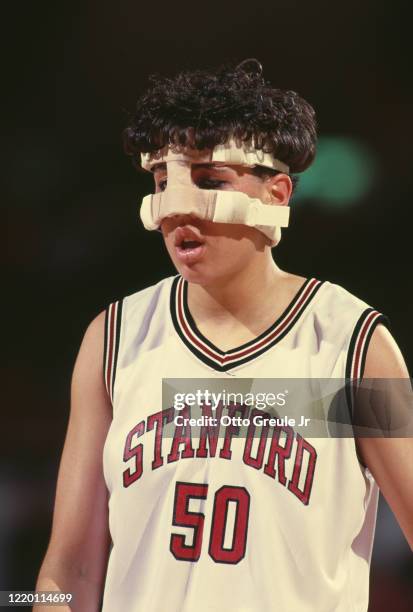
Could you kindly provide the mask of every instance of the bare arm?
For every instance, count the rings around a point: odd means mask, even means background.
[[[413,437],[395,438],[391,437],[377,438],[360,437],[357,441],[358,451],[363,461],[373,475],[389,505],[392,509],[413,551]],[[374,332],[368,350],[364,378],[372,378],[401,379],[409,377],[406,365],[397,344],[387,329],[380,324]]]
[[[103,381],[104,312],[90,324],[83,340],[74,369],[71,392],[71,409],[67,433],[59,469],[51,538],[37,581],[36,590],[56,590],[73,593],[73,600],[66,608],[58,607],[61,611],[94,612],[98,610],[102,594],[110,543],[107,507],[107,491],[103,476],[102,459],[103,446],[112,417],[112,409]],[[33,610],[38,612],[55,611],[55,607],[34,606]]]

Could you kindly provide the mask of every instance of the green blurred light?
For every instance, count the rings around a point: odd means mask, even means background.
[[[371,187],[376,171],[375,161],[369,149],[364,145],[350,138],[325,137],[319,139],[315,161],[311,167],[301,175],[295,198],[296,202],[308,199],[316,200],[320,206],[332,206],[336,208],[342,208],[357,205]]]

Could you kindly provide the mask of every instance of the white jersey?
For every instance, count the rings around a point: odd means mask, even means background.
[[[188,283],[178,274],[110,305],[107,311],[105,347],[105,380],[113,405],[113,419],[104,448],[104,473],[109,493],[109,523],[113,544],[109,559],[103,601],[103,612],[367,612],[369,569],[379,490],[370,473],[359,464],[353,438],[307,438],[296,433],[293,427],[271,427],[256,447],[248,437],[237,437],[237,429],[229,427],[221,437],[206,426],[197,437],[191,433],[191,425],[174,424],[175,408],[162,405],[162,380],[169,378],[229,379],[282,378],[361,379],[369,341],[376,325],[385,317],[337,285],[308,278],[285,311],[270,328],[254,340],[224,353],[200,333],[190,313],[187,301]],[[245,416],[249,409],[245,406],[232,409]],[[165,435],[167,425],[173,428],[173,435]]]

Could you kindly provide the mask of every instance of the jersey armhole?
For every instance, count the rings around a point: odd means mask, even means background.
[[[387,328],[391,327],[388,317],[372,308],[366,308],[359,318],[355,326],[351,337],[346,361],[345,378],[345,389],[347,404],[352,424],[354,420],[354,400],[357,389],[363,378],[368,349],[372,335],[378,324],[384,324]],[[358,459],[361,465],[364,469],[368,469],[361,459],[357,450],[357,445],[355,445]]]
[[[119,300],[110,304],[106,309],[105,318],[104,349],[104,355],[103,370],[105,387],[112,404],[113,404],[117,362],[119,349],[121,325],[122,316],[123,300]]]

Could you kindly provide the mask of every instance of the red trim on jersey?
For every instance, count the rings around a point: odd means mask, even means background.
[[[351,377],[354,382],[351,389],[353,405],[355,398],[355,392],[359,382],[362,377],[361,365],[363,360],[363,355],[366,349],[366,341],[371,329],[376,323],[378,318],[382,318],[382,314],[375,310],[373,310],[367,317],[363,323],[356,340],[351,371]]]
[[[353,363],[352,378],[356,379],[360,377],[360,368],[362,349],[364,342],[366,336],[369,328],[376,317],[381,316],[377,311],[373,311],[367,318],[362,327],[360,331],[356,342],[356,346]]]
[[[189,341],[191,342],[210,357],[222,363],[224,362],[219,355],[204,345],[192,332],[190,328],[187,324],[184,316],[183,309],[183,282],[181,277],[179,282],[177,294],[177,303],[178,321],[180,325],[183,332]]]
[[[353,374],[353,378],[361,378],[361,369],[360,365],[363,352],[365,344],[365,340],[371,327],[375,324],[376,319],[382,316],[378,311],[373,311],[367,318],[362,327],[360,331],[359,336],[357,340],[354,361]]]
[[[107,332],[108,343],[107,346],[107,354],[105,376],[106,389],[112,402],[113,400],[113,379],[114,367],[115,345],[115,334],[118,309],[118,301],[109,305],[108,309]]]
[[[253,343],[246,348],[224,353],[220,353],[205,344],[198,334],[196,329],[192,329],[186,320],[184,312],[184,281],[181,276],[178,283],[176,300],[177,304],[178,322],[186,339],[206,355],[221,365],[227,364],[240,359],[251,355],[275,340],[285,329],[289,324],[294,323],[311,298],[321,283],[318,279],[311,279],[302,294],[294,305],[292,309],[285,314],[278,323],[275,329],[268,331],[266,335]]]

